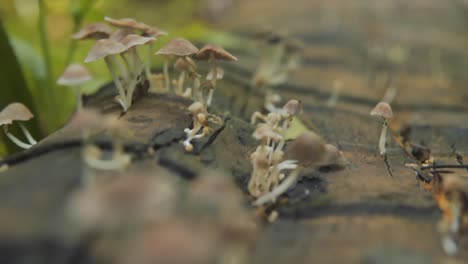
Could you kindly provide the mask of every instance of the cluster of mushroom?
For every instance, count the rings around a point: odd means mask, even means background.
[[[257,206],[270,202],[274,202],[276,198],[285,192],[296,183],[300,172],[301,168],[313,165],[338,164],[343,164],[345,160],[343,153],[334,146],[329,144],[325,144],[319,136],[312,132],[308,132],[303,134],[297,138],[284,150],[286,141],[285,135],[294,117],[302,111],[300,100],[290,100],[280,110],[264,115],[255,111],[251,121],[254,125],[258,119],[265,121],[256,125],[257,127],[253,134],[254,139],[261,140],[261,144],[251,155],[251,159],[253,170],[249,181],[248,188],[249,192],[253,197],[258,198],[253,204]],[[287,175],[284,171],[290,171]]]
[[[115,30],[107,24],[103,23],[93,23],[86,26],[72,36],[75,40],[81,40],[90,39],[97,40],[85,59],[85,63],[91,62],[104,59],[113,79],[119,94],[115,99],[121,106],[125,113],[132,104],[133,94],[139,82],[142,82],[141,77],[144,76],[146,80],[151,81],[150,65],[150,55],[144,61],[140,56],[137,47],[142,46],[148,46],[148,51],[151,56],[154,51],[154,41],[160,37],[168,34],[166,32],[156,28],[129,18],[114,19],[105,16],[105,21],[119,29]]]
[[[119,94],[115,98],[125,112],[131,107],[134,93],[139,83],[149,82],[151,89],[160,92],[171,92],[181,96],[189,97],[207,106],[211,104],[214,91],[217,81],[223,78],[224,72],[218,65],[218,61],[234,61],[238,59],[218,45],[206,45],[200,49],[184,38],[176,38],[171,40],[155,54],[164,58],[163,77],[163,85],[158,85],[161,80],[160,75],[152,75],[150,69],[150,62],[154,52],[154,42],[162,36],[167,36],[167,32],[130,18],[116,19],[105,17],[105,21],[111,25],[120,28],[114,31],[107,23],[95,23],[87,25],[72,37],[77,40],[92,39],[97,40],[85,59],[85,63],[104,59],[113,79]],[[210,69],[206,76],[205,81],[200,80],[202,76],[197,72],[197,66],[193,59],[207,61]],[[169,72],[169,63],[172,58],[176,58],[174,69],[180,73],[177,80],[171,80]],[[148,55],[142,58],[137,50],[138,46],[148,46]],[[186,78],[191,79],[191,84],[185,88]],[[59,81],[59,83],[67,85],[67,81]]]

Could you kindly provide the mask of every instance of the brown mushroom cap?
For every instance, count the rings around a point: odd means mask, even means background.
[[[112,34],[113,30],[110,26],[104,23],[103,23],[97,22],[99,23],[93,23],[89,24],[84,27],[78,32],[73,35],[72,38],[76,40],[91,39],[102,39],[107,38]]]
[[[219,46],[215,45],[208,44],[203,47],[195,54],[194,58],[200,60],[209,60],[212,56],[217,60],[233,61],[237,61],[238,59],[230,53],[228,52],[223,48]]]
[[[118,27],[135,29],[140,30],[148,30],[152,27],[144,23],[136,21],[135,19],[129,18],[114,19],[109,17],[105,17],[104,20],[114,26]]]
[[[187,61],[182,58],[178,58],[174,64],[174,69],[176,69],[178,71],[189,71],[190,69],[190,65]]]
[[[155,38],[151,37],[145,37],[138,35],[134,34],[130,34],[128,35],[127,35],[120,40],[120,44],[121,43],[125,45],[127,49],[131,48],[135,46],[145,45],[146,44],[155,41]]]
[[[14,121],[25,121],[30,120],[34,116],[26,106],[21,103],[12,103],[6,106],[0,113],[0,126],[8,124],[10,124]]]
[[[380,116],[387,119],[393,117],[393,113],[391,107],[388,103],[384,102],[379,102],[370,113],[371,116]]]
[[[294,116],[300,114],[302,111],[302,105],[301,101],[292,99],[294,100],[290,100],[284,105],[283,110],[284,110],[286,114]]]
[[[89,72],[83,65],[79,64],[70,64],[65,70],[61,77],[58,79],[57,83],[60,85],[69,86],[78,85],[88,81],[91,80],[92,77]]]
[[[189,41],[183,38],[177,38],[170,41],[159,50],[156,54],[157,55],[165,55],[167,56],[172,55],[181,56],[179,57],[186,56],[190,56],[198,52],[198,48],[195,46]]]
[[[115,31],[109,36],[109,40],[110,39],[117,41],[120,41],[125,37],[130,34],[133,34],[133,31],[130,29],[126,28],[122,28]]]
[[[163,36],[167,36],[168,34],[167,32],[160,29],[156,27],[153,27],[149,29],[144,31],[142,35],[146,37],[152,37],[157,38]]]
[[[207,111],[203,104],[199,102],[193,102],[188,108],[188,109],[191,113],[194,116],[196,116],[200,113],[206,114],[207,112]]]
[[[127,50],[127,47],[123,44],[119,42],[112,39],[102,39],[97,41],[88,54],[86,60],[85,58],[85,63],[95,61],[108,56],[121,53]]]
[[[326,149],[324,141],[316,134],[312,132],[306,132],[298,137],[287,147],[286,154],[287,159],[293,160],[297,160],[299,165],[306,167],[316,164],[320,163],[324,158]]]

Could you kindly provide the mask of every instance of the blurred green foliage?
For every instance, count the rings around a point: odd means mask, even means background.
[[[0,108],[5,107],[8,103],[17,101],[25,103],[35,114],[35,119],[27,123],[33,130],[33,134],[38,140],[62,126],[73,111],[75,102],[73,92],[65,87],[58,86],[55,82],[67,65],[72,62],[82,62],[93,43],[91,40],[77,43],[71,40],[70,36],[85,24],[102,20],[106,15],[114,18],[131,17],[151,25],[157,26],[169,32],[170,36],[158,41],[157,49],[171,38],[181,36],[197,41],[212,39],[222,39],[227,36],[223,34],[212,35],[207,25],[197,19],[197,10],[200,4],[201,0],[41,0],[1,0],[0,5],[0,16],[7,33],[0,31],[0,43],[2,58],[0,62],[0,81],[2,81],[2,95],[0,101]],[[103,84],[109,81],[110,77],[103,62],[97,62],[86,65],[94,75],[94,79],[83,87],[84,93],[91,93],[95,91]],[[6,144],[0,144],[0,156],[6,155]],[[155,55],[152,59],[155,66],[162,62]]]

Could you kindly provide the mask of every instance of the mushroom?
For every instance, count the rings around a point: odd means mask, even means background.
[[[389,104],[385,102],[379,102],[370,113],[371,116],[378,116],[382,117],[383,120],[382,129],[379,140],[379,145],[380,155],[385,155],[386,153],[386,143],[387,123],[388,119],[392,118],[393,117],[393,113],[391,108]]]
[[[77,99],[77,105],[79,109],[82,108],[81,89],[80,85],[92,79],[92,77],[87,69],[83,65],[79,64],[70,64],[65,70],[61,77],[58,79],[57,84],[65,86],[74,86]]]
[[[109,17],[105,17],[105,21],[106,21],[115,26],[131,32],[131,34],[135,30],[143,31],[142,36],[156,39],[162,36],[168,35],[166,34],[168,33],[156,27],[153,27],[141,22],[139,22],[131,18],[114,19]],[[151,57],[154,52],[154,42],[152,41],[147,43],[149,48],[148,49],[149,53],[147,58],[145,62],[145,74],[147,79],[151,84],[151,74],[150,69],[151,63]]]
[[[104,20],[112,25],[117,27],[133,29],[142,30],[148,30],[152,27],[144,23],[136,21],[135,19],[130,18],[126,18],[116,19],[109,17],[105,16]]]
[[[198,51],[194,56],[195,59],[208,61],[210,65],[212,74],[214,76],[218,76],[218,70],[217,61],[223,60],[224,61],[237,61],[237,58],[227,51],[221,47],[216,45],[207,44]],[[210,107],[211,103],[213,94],[216,87],[216,82],[217,78],[212,78],[211,81],[212,85],[206,100],[206,105]]]
[[[207,126],[208,119],[208,114],[206,109],[202,103],[198,102],[194,102],[187,108],[191,114],[193,119],[193,128],[191,129],[187,128],[183,130],[185,131],[187,138],[183,142],[184,147],[187,152],[191,152],[193,150],[193,146],[191,142],[194,139],[198,139],[204,137],[209,132],[209,128]],[[202,133],[198,134],[199,131],[202,131]]]
[[[174,69],[180,72],[179,77],[177,83],[177,88],[175,92],[177,95],[181,95],[191,93],[191,88],[188,88],[185,92],[183,88],[184,87],[185,77],[187,74],[191,76],[191,75],[196,74],[196,65],[194,61],[188,57],[184,57],[186,58],[179,58],[174,65]]]
[[[270,192],[263,195],[254,202],[252,205],[259,206],[269,202],[274,202],[279,196],[285,192],[297,182],[300,173],[303,168],[319,164],[324,158],[326,152],[325,149],[325,144],[321,138],[316,134],[312,132],[306,132],[294,140],[287,148],[286,153],[287,160],[282,162],[290,167],[291,163],[298,166],[275,188]]]
[[[159,50],[155,55],[161,55],[164,59],[164,64],[163,68],[165,80],[166,88],[168,92],[170,89],[170,82],[168,69],[169,67],[169,58],[174,55],[180,57],[185,58],[191,56],[199,51],[197,47],[195,46],[189,41],[183,38],[177,38],[170,41]],[[199,87],[193,87],[195,92],[195,88]]]
[[[153,85],[151,77],[151,59],[154,54],[154,42],[150,42],[148,46],[148,54],[146,59],[145,72],[146,76],[150,83],[150,89]],[[160,29],[156,27],[151,27],[143,32],[141,36],[148,37],[152,37],[156,39],[156,40],[163,36],[167,36],[168,34],[167,32]]]
[[[93,23],[89,24],[84,27],[78,32],[73,35],[72,38],[76,40],[94,39],[98,40],[107,38],[112,34],[113,30],[111,27],[104,23],[103,23],[97,22],[99,23]]]
[[[129,34],[119,41],[127,47],[127,52],[123,53],[123,56],[128,53],[130,56],[130,64],[132,68],[130,72],[131,79],[128,85],[127,90],[126,99],[125,97],[126,102],[125,102],[128,107],[132,106],[132,101],[133,93],[138,81],[138,77],[145,66],[139,56],[136,47],[139,46],[154,42],[155,38],[151,37],[145,37],[134,34]]]
[[[34,117],[28,108],[24,105],[20,103],[11,103],[4,108],[0,113],[0,126],[4,126],[3,127],[4,132],[9,139],[18,146],[24,149],[28,149],[37,143],[37,142],[31,135],[25,126],[18,121],[27,121]],[[25,143],[13,135],[8,131],[8,125],[12,124],[15,120],[23,132],[29,143]]]
[[[115,40],[111,39],[102,39],[97,41],[88,54],[86,60],[85,58],[85,63],[96,61],[103,57],[109,70],[113,78],[114,82],[119,94],[117,100],[122,107],[125,113],[127,111],[129,106],[127,105],[125,100],[126,96],[125,90],[122,84],[114,67],[120,63],[117,59],[115,55],[120,54],[127,50],[127,47],[123,44]],[[122,70],[122,67],[119,68]]]

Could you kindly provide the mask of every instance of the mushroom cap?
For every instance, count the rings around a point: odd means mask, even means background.
[[[135,29],[140,30],[148,30],[152,27],[144,23],[136,21],[135,19],[129,18],[114,19],[106,16],[104,19],[107,22],[114,26],[118,27]]]
[[[208,44],[203,47],[195,54],[194,58],[198,60],[208,60],[213,56],[216,60],[233,61],[237,61],[238,59],[230,53],[223,48],[217,45]]]
[[[190,56],[198,52],[199,49],[195,46],[189,41],[183,38],[175,38],[170,41],[159,50],[156,54],[157,55],[174,55],[182,57],[183,56]]]
[[[174,69],[178,70],[179,71],[190,71],[190,65],[187,61],[182,58],[178,58],[174,64]]]
[[[223,79],[224,75],[224,69],[220,67],[217,67],[217,74],[216,79],[219,80]],[[213,70],[209,70],[211,71],[207,74],[206,79],[206,80],[211,81],[209,80],[213,80],[214,71]]]
[[[121,53],[127,50],[127,47],[123,44],[119,42],[112,39],[102,39],[97,41],[88,54],[87,57],[84,62],[86,63],[98,60],[107,56]]]
[[[133,34],[128,34],[120,40],[120,44],[121,43],[125,45],[127,49],[129,49],[135,46],[145,45],[146,44],[155,41],[155,38],[151,37],[144,37],[139,35]]]
[[[380,116],[387,119],[387,118],[391,118],[393,117],[393,113],[391,107],[388,103],[384,102],[379,102],[370,113],[371,116]]]
[[[292,99],[294,100],[289,100],[283,107],[284,112],[288,115],[293,116],[300,114],[302,111],[302,105],[301,101]]]
[[[197,116],[200,113],[207,113],[207,111],[203,104],[200,102],[193,102],[188,108],[188,109],[191,113],[193,116]]]
[[[72,86],[81,84],[90,80],[91,80],[92,77],[87,69],[81,64],[70,64],[65,70],[61,77],[57,80],[57,84],[67,86]]]
[[[276,132],[267,124],[259,124],[252,135],[255,139],[260,140],[262,140],[266,138],[269,138],[276,141],[280,140],[283,138],[282,135]]]
[[[167,36],[168,34],[167,32],[160,29],[156,27],[153,27],[149,29],[144,31],[142,35],[146,37],[152,37],[157,38],[163,36]]]
[[[298,137],[287,147],[286,152],[286,156],[288,160],[297,160],[299,165],[306,167],[316,164],[320,163],[324,158],[326,154],[326,149],[324,141],[316,134],[312,132],[306,132]]]
[[[34,116],[26,106],[21,103],[16,102],[8,105],[0,112],[0,126],[8,124],[10,124],[14,121],[25,121],[30,120]]]
[[[102,39],[107,38],[112,34],[113,30],[110,26],[104,23],[99,22],[97,23],[92,23],[85,26],[79,31],[72,36],[72,38],[76,40],[91,39]]]
[[[133,31],[130,29],[126,28],[122,28],[113,32],[108,38],[116,41],[120,41],[125,37],[130,34],[133,34]]]

